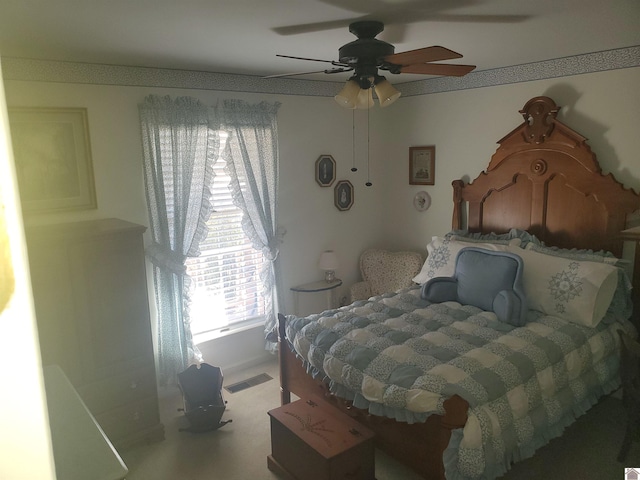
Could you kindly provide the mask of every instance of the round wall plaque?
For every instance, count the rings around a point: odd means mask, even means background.
[[[431,198],[428,193],[424,191],[419,191],[415,196],[413,202],[415,208],[419,211],[426,211],[430,207],[431,203]]]

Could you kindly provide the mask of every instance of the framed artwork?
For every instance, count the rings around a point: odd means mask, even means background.
[[[410,147],[409,152],[409,185],[435,185],[435,146],[423,146],[421,147]]]
[[[46,213],[97,208],[88,129],[87,110],[83,108],[9,108],[9,118],[18,184],[24,213]]]
[[[334,202],[337,209],[341,211],[346,211],[350,209],[353,205],[354,201],[354,188],[352,184],[347,180],[342,180],[337,183],[334,189]]]
[[[315,175],[317,183],[322,187],[330,187],[334,182],[336,178],[336,163],[331,155],[321,155],[317,160],[315,166]]]

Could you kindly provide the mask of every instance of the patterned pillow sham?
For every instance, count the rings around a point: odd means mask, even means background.
[[[581,261],[592,261],[602,263],[606,263],[612,265],[616,265],[620,260],[611,253],[603,250],[597,251],[582,249],[567,249],[556,247],[550,247],[543,244],[536,244],[530,243],[525,246],[526,249],[554,256]]]
[[[427,246],[428,256],[419,273],[413,279],[414,283],[423,284],[434,277],[449,277],[453,275],[455,270],[456,257],[459,251],[465,247],[475,247],[495,251],[505,251],[510,244],[515,248],[519,248],[520,243],[519,239],[511,239],[509,244],[485,242],[454,240],[445,236],[445,237],[434,236],[431,241]]]
[[[630,317],[632,313],[633,304],[630,293],[632,286],[628,269],[630,265],[628,261],[616,257],[610,252],[602,250],[598,251],[583,249],[565,249],[535,244],[527,244],[525,249],[574,260],[599,262],[616,266],[618,271],[618,278],[617,287],[605,318],[605,323],[619,322]]]
[[[524,263],[523,282],[529,308],[592,328],[598,325],[605,315],[612,301],[618,282],[618,271],[616,267],[602,262],[585,261],[537,252],[531,249],[523,249],[508,247],[507,251],[519,255]]]

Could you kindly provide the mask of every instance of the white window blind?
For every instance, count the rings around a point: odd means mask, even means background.
[[[265,309],[260,274],[265,261],[261,252],[254,249],[242,228],[242,211],[233,204],[229,187],[230,177],[224,172],[225,162],[220,158],[214,167],[215,175],[212,191],[213,212],[207,223],[209,230],[208,237],[200,243],[201,256],[187,259],[186,266],[192,282],[190,313],[191,321],[191,331],[195,335],[207,332],[230,330],[247,325],[251,325],[263,322]]]

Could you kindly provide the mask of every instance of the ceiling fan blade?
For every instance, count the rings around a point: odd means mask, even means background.
[[[311,61],[330,63],[334,64],[335,62],[331,60],[316,59],[310,58],[301,57],[276,54],[277,57],[287,58],[300,60]]]
[[[476,15],[454,14],[436,14],[432,15],[425,15],[424,17],[413,21],[417,22],[421,21],[439,23],[437,22],[458,23],[520,23],[530,19],[531,15]]]
[[[272,28],[272,31],[280,35],[293,35],[332,30],[347,27],[351,22],[366,20],[380,20],[386,25],[403,25],[423,22],[472,23],[520,23],[530,19],[530,15],[495,15],[451,14],[438,12],[447,10],[449,2],[442,1],[440,6],[423,0],[416,0],[400,6],[393,2],[374,2],[368,0],[360,5],[352,5],[352,9],[347,7],[344,0],[319,0],[351,11],[365,13],[363,16],[344,19],[315,22],[277,27]],[[398,41],[389,43],[402,43]]]
[[[280,35],[292,35],[317,32],[342,28],[346,28],[355,19],[344,19],[342,20],[338,20],[294,25],[272,28],[272,31]]]
[[[422,64],[428,62],[462,58],[462,55],[458,53],[441,46],[433,46],[394,54],[384,57],[384,61],[397,65],[405,65]]]
[[[276,78],[285,77],[296,76],[303,75],[320,73],[324,73],[324,70],[320,70],[318,71],[313,71],[297,72],[293,73],[277,74],[265,76],[261,77],[264,79]]]
[[[471,65],[443,64],[427,63],[422,64],[417,64],[402,66],[399,73],[408,73],[429,75],[452,76],[464,76],[476,68],[476,66]]]
[[[298,72],[272,75],[261,77],[265,79],[274,78],[287,77],[303,75],[312,74],[322,73],[329,74],[340,73],[350,71],[354,69],[348,68],[340,67],[342,68],[329,69],[314,71]]]
[[[329,70],[324,70],[325,75],[326,74],[330,74],[346,72],[354,70],[353,69],[353,67],[339,67],[341,68],[336,68]]]

